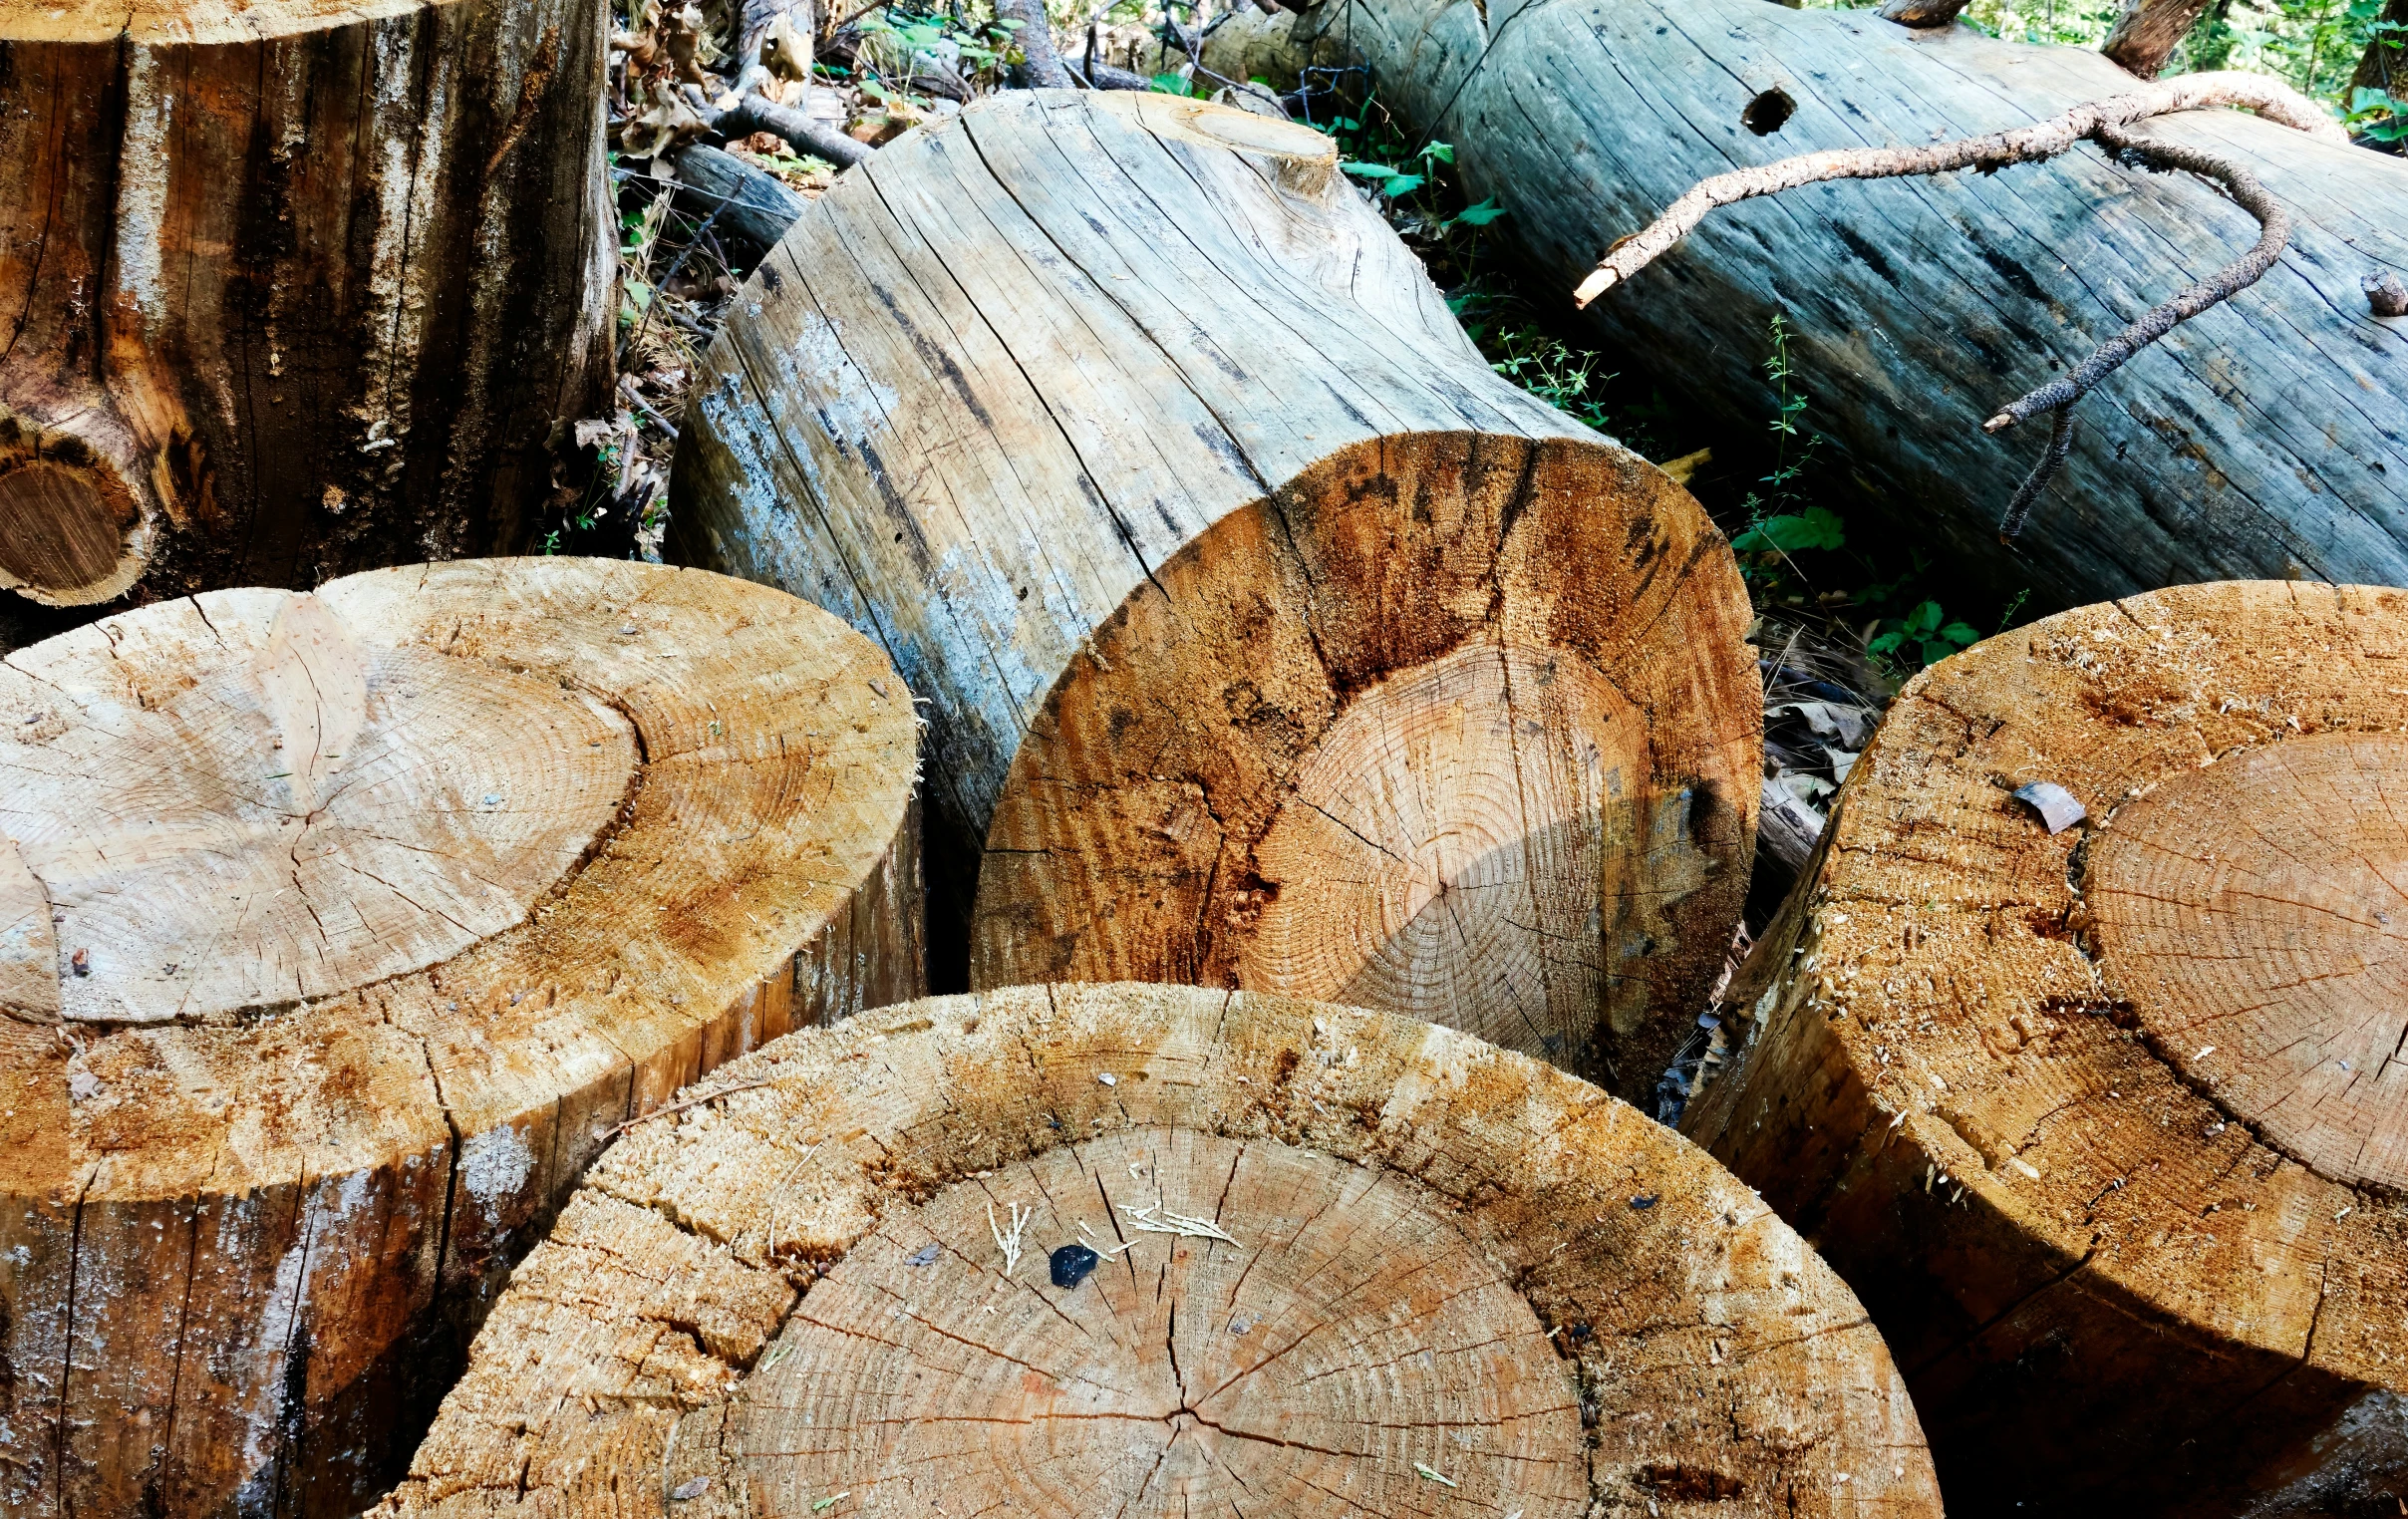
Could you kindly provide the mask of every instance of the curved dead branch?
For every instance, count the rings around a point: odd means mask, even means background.
[[[2252,172],[2228,156],[2130,132],[2135,124],[2181,111],[2238,107],[2328,142],[2347,143],[2346,134],[2311,101],[2273,79],[2224,71],[2184,76],[2078,107],[2029,127],[1926,147],[1824,151],[1732,171],[1703,180],[1673,202],[1653,224],[1616,244],[1575,292],[1575,304],[1583,307],[1673,247],[1717,207],[1804,185],[1841,179],[1921,176],[1968,168],[1989,171],[2016,163],[2044,161],[2087,140],[2152,169],[2188,171],[2216,182],[2260,223],[2261,235],[2250,252],[2145,314],[2095,350],[2073,373],[2011,402],[1984,425],[1995,433],[2046,411],[2057,414],[2047,451],[2012,498],[1999,530],[2010,541],[2071,448],[2070,407],[2127,360],[2179,324],[2253,284],[2272,266],[2289,240],[2290,218]]]

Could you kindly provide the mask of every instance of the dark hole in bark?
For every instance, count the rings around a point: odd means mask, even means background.
[[[1796,109],[1794,100],[1783,91],[1777,88],[1759,93],[1741,112],[1741,123],[1757,136],[1767,136],[1779,130],[1790,118]]]

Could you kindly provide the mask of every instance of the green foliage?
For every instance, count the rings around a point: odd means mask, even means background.
[[[1823,505],[1809,505],[1802,513],[1777,515],[1764,518],[1732,540],[1731,547],[1737,553],[1766,552],[1784,555],[1810,549],[1836,549],[1846,546],[1846,535],[1843,520]]]
[[[2230,68],[2277,76],[2341,114],[2351,113],[2350,78],[2371,39],[2383,35],[2382,0],[2213,0],[2170,60],[2167,75]],[[1963,19],[2002,40],[2096,48],[2104,44],[2123,8],[2119,0],[1971,0]],[[1875,4],[1880,0],[1804,0],[1816,8],[1856,9]]]
[[[1867,643],[1868,652],[1878,659],[1902,664],[1911,659],[1915,668],[1925,668],[1980,640],[1979,631],[1959,620],[1947,620],[1939,601],[1924,599],[1902,618],[1893,621]]]
[[[2385,90],[2360,87],[2353,91],[2349,109],[2343,119],[2364,139],[2382,143],[2408,141],[2408,101],[2395,97]]]
[[[1495,372],[1531,394],[1593,428],[1610,432],[1610,420],[1602,396],[1604,386],[1616,376],[1598,373],[1599,355],[1577,348],[1533,325],[1525,323],[1499,328],[1485,347]]]

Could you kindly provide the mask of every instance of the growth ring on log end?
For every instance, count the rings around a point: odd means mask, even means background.
[[[1029,92],[991,98],[889,147],[810,205],[762,266],[707,359],[673,484],[683,553],[816,599],[878,637],[929,703],[933,840],[976,899],[932,904],[968,922],[972,987],[1067,980],[1189,982],[1373,1005],[1455,1026],[1642,1095],[1652,1090],[1721,964],[1745,889],[1759,787],[1761,694],[1743,636],[1751,613],[1728,547],[1691,497],[1652,465],[1498,378],[1455,322],[1416,259],[1336,169],[1326,138],[1224,108],[1131,95]]]
[[[2301,1442],[2367,1389],[2408,1386],[2397,1339],[2408,1304],[2408,1163],[2399,1054],[2408,1026],[2396,925],[2408,925],[2408,690],[2392,671],[2408,650],[2408,592],[2243,581],[2172,589],[2053,616],[1949,660],[1910,684],[1846,786],[1819,865],[1742,975],[1733,999],[1753,1007],[1754,1049],[1686,1125],[1815,1241],[1858,1289],[1902,1358],[1959,1512],[2011,1512],[2013,1502],[2113,1499],[2144,1511],[2231,1511]],[[2014,791],[2037,780],[2063,787],[2088,817],[2055,833]]]
[[[387,1516],[483,1516],[499,1489],[530,1511],[575,1511],[658,1486],[678,1514],[778,1516],[1015,1513],[1428,1515],[1477,1512],[1569,1519],[1596,1513],[1939,1514],[1915,1416],[1880,1339],[1829,1269],[1726,1171],[1629,1106],[1545,1064],[1403,1017],[1243,993],[1110,983],[1015,989],[922,1002],[781,1040],[698,1085],[685,1111],[638,1125],[603,1158],[502,1297]]]
[[[410,567],[334,580],[310,595],[243,589],[154,604],[18,652],[0,667],[0,1331],[12,1400],[0,1430],[0,1509],[57,1504],[83,1514],[353,1513],[392,1480],[497,1287],[616,1127],[720,1063],[791,1028],[921,994],[913,731],[909,696],[869,642],[783,594],[705,573],[598,560],[521,559]]]

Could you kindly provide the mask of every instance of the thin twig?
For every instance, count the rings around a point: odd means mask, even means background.
[[[2187,171],[2215,181],[2260,223],[2260,236],[2249,252],[2151,310],[2101,345],[2073,372],[2010,403],[1983,426],[1993,434],[2047,411],[2056,413],[2048,448],[2011,499],[2000,525],[2001,540],[2012,540],[2071,450],[2071,407],[2126,361],[2180,324],[2254,284],[2277,261],[2289,238],[2290,220],[2280,205],[2247,167],[2222,154],[2129,132],[2136,123],[2182,111],[2223,107],[2244,107],[2268,120],[2329,142],[2347,143],[2346,134],[2311,102],[2277,81],[2234,72],[2193,74],[2079,107],[2027,127],[1930,147],[1827,151],[1712,176],[1692,187],[1644,230],[1615,244],[1575,292],[1575,304],[1583,307],[1673,247],[1717,207],[1803,185],[1836,180],[1928,175],[1968,168],[1984,171],[2052,158],[2086,140],[2155,169]]]
[[[987,1206],[987,1217],[993,1237],[1005,1259],[1003,1275],[1010,1279],[1023,1252],[1023,1242],[1026,1226],[1034,1217],[1034,1206],[1025,1209],[1018,1203],[1009,1203],[1008,1208],[1012,1223],[1009,1233],[998,1227],[991,1201]]]
[[[2242,106],[2277,123],[2331,142],[2346,143],[2346,134],[2307,99],[2276,80],[2232,72],[2185,75],[2128,94],[2086,104],[2028,127],[1929,147],[1824,151],[1711,176],[1677,198],[1652,225],[1614,245],[1574,293],[1580,307],[1639,271],[1680,241],[1714,208],[1808,184],[1843,179],[1930,175],[1964,168],[1988,170],[2054,157],[2098,132],[2185,110]]]

